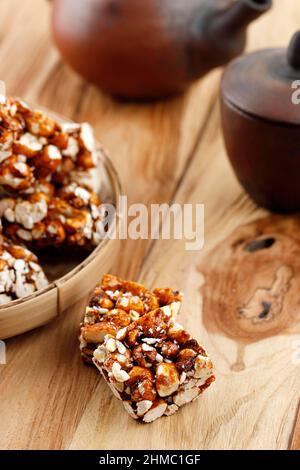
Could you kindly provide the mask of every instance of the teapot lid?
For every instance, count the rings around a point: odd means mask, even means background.
[[[298,91],[297,96],[299,103],[293,101],[293,95],[300,88],[300,30],[293,37],[288,48],[267,49],[245,55],[231,62],[225,71],[222,81],[222,94],[223,98],[236,107],[249,114],[260,118],[287,124],[300,125],[300,91]],[[299,83],[293,83],[298,80]]]

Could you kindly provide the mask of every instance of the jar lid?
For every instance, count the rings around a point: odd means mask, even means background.
[[[292,102],[296,92],[298,100],[300,101],[300,83],[293,83],[300,79],[300,31],[293,36],[288,49],[281,48],[273,49],[267,49],[245,55],[235,60],[226,68],[222,81],[222,95],[225,100],[241,110],[249,114],[263,119],[275,121],[284,124],[289,124],[300,125],[300,103]]]

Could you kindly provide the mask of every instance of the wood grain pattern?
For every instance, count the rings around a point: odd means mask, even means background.
[[[203,263],[211,250],[240,226],[266,215],[251,202],[238,185],[226,157],[221,137],[218,101],[219,69],[197,83],[184,95],[172,100],[148,105],[140,105],[117,102],[84,82],[64,65],[52,45],[48,26],[50,4],[41,0],[3,0],[0,4],[1,21],[0,34],[0,78],[6,81],[9,94],[20,95],[73,119],[88,120],[95,126],[97,137],[104,143],[117,167],[130,202],[199,202],[205,204],[205,249],[198,253],[186,251],[183,240],[125,242],[119,258],[112,270],[120,275],[140,279],[150,286],[172,285],[186,292],[180,320],[206,345],[216,364],[217,381],[203,397],[174,416],[146,426],[140,425],[129,418],[93,368],[82,366],[78,356],[77,331],[84,302],[59,317],[56,322],[7,342],[7,365],[0,367],[0,448],[9,449],[109,449],[113,448],[176,449],[239,449],[287,449],[293,441],[293,448],[299,447],[299,439],[291,437],[299,425],[295,426],[300,384],[299,367],[291,361],[292,346],[296,333],[278,334],[250,343],[243,349],[237,340],[223,331],[213,331],[204,320],[203,290],[205,286]],[[300,12],[297,0],[274,1],[274,9],[250,28],[249,49],[287,44],[292,34],[300,25]]]
[[[299,450],[300,448],[300,399],[299,401],[299,405],[297,414],[295,422],[295,426],[291,437],[291,443],[290,450]]]

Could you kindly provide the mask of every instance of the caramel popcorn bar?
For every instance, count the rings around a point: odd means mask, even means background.
[[[96,156],[94,138],[92,129],[88,123],[78,124],[61,124],[49,117],[43,112],[34,110],[23,101],[16,99],[8,99],[0,103],[0,192],[12,194],[33,194],[36,190],[37,185],[50,184],[61,186],[80,179],[82,173],[91,175],[90,181],[92,186],[92,176],[90,170],[96,166]]]
[[[4,304],[10,301],[27,296],[47,286],[48,282],[36,256],[32,252],[25,248],[11,243],[1,237],[0,246],[0,304]]]
[[[172,289],[155,289],[153,295],[158,294],[158,302],[147,309],[143,308],[143,299],[137,300],[141,308],[136,315],[131,315],[131,310],[128,305],[132,296],[136,296],[135,284],[112,276],[104,276],[101,287],[98,287],[86,312],[81,332],[81,351],[89,358],[94,345],[98,342],[98,346],[93,352],[93,361],[117,398],[121,400],[126,410],[132,418],[147,423],[151,422],[164,415],[169,416],[175,413],[183,405],[196,399],[215,379],[212,362],[203,347],[176,321],[176,317],[181,298],[178,293],[172,294]],[[110,310],[103,306],[105,301],[110,301],[115,296],[119,301],[119,309]],[[126,321],[120,324],[117,319],[127,314]],[[146,289],[141,285],[141,292],[146,293]],[[128,310],[123,310],[122,302]]]
[[[60,246],[64,244],[81,247],[92,247],[97,245],[103,236],[102,219],[104,215],[99,197],[89,189],[73,182],[57,190],[51,183],[39,185],[36,192],[27,196],[17,198],[9,197],[3,197],[0,201],[0,217],[2,217],[4,234],[11,240],[20,243],[25,243],[35,246]]]
[[[96,288],[85,312],[81,328],[80,343],[81,354],[84,361],[92,363],[93,353],[99,344],[102,344],[106,335],[115,335],[121,330],[129,326],[132,322],[137,320],[144,314],[161,307],[166,308],[175,319],[181,305],[182,293],[169,289],[156,289],[152,292],[146,289],[143,285],[133,282],[123,280],[115,276],[107,274],[103,276],[102,281]],[[133,342],[135,332],[132,335]]]

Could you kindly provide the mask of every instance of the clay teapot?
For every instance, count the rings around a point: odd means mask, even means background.
[[[81,75],[113,95],[136,99],[153,98],[168,96],[182,91],[194,80],[202,76],[213,68],[224,64],[241,53],[245,46],[247,25],[270,8],[273,0],[53,0],[53,32],[56,43],[66,61]]]
[[[300,30],[293,37],[288,48],[267,49],[249,54],[234,60],[225,70],[221,87],[221,108],[223,133],[227,152],[238,179],[245,189],[258,204],[274,212],[289,213],[300,211],[300,70]]]

